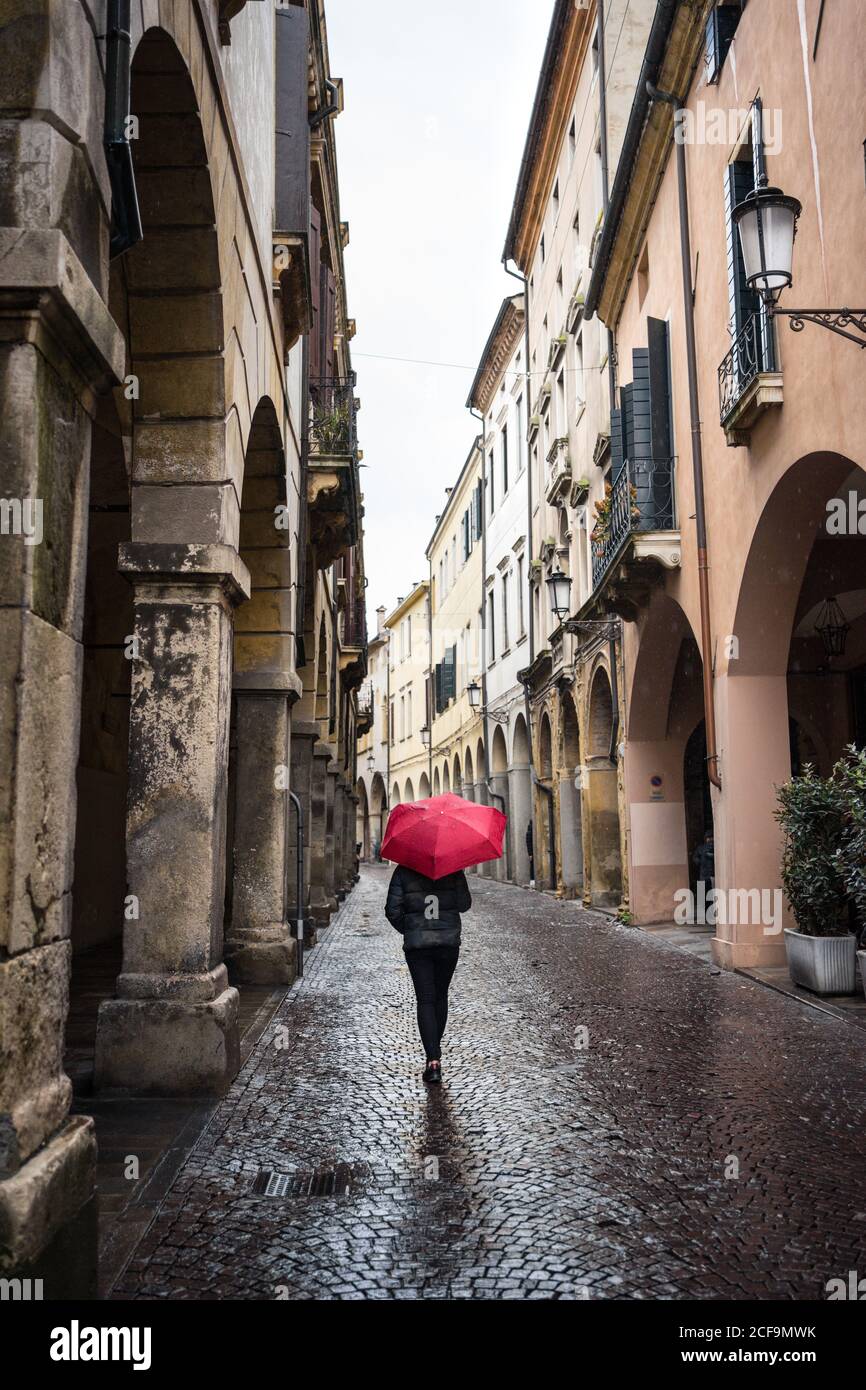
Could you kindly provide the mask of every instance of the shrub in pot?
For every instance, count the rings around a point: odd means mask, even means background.
[[[853,994],[856,980],[855,938],[848,928],[849,891],[837,854],[846,826],[845,794],[838,777],[822,778],[807,764],[802,775],[794,778],[777,790],[778,808],[776,816],[784,832],[782,883],[797,924],[797,930],[784,929],[788,968],[794,982],[821,994]]]

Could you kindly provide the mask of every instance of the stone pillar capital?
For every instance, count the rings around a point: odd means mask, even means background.
[[[276,671],[233,672],[233,689],[236,695],[263,697],[272,696],[288,700],[290,706],[295,705],[302,695],[302,682],[294,671]],[[293,734],[297,733],[298,726],[293,725]]]
[[[95,408],[95,398],[123,379],[127,353],[123,337],[103,300],[63,232],[57,229],[26,229],[5,226],[0,229],[0,260],[3,266],[3,285],[0,291],[0,338],[32,341],[63,376],[74,379],[76,392],[91,415]]]
[[[168,586],[175,590],[194,589],[204,586],[218,586],[232,604],[236,604],[249,598],[251,581],[248,569],[235,548],[224,544],[192,544],[131,541],[119,545],[118,570],[135,584],[151,584],[155,587]],[[200,595],[190,594],[189,602],[200,601]],[[182,601],[176,593],[173,600]]]

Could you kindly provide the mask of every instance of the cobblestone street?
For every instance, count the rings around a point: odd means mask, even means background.
[[[863,1082],[866,1040],[858,1029],[731,973],[721,973],[665,943],[565,902],[469,876],[476,904],[466,918],[443,1055],[444,1085],[425,1089],[410,986],[399,938],[382,916],[388,869],[367,867],[193,1151],[113,1293],[114,1298],[578,1298],[821,1299],[828,1280],[866,1266],[866,1093]],[[252,1190],[263,1171],[289,1176],[269,1196]],[[297,1191],[335,1168],[337,1193]]]

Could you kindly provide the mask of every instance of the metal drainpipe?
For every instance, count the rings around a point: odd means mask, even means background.
[[[482,660],[481,683],[482,733],[485,761],[485,774],[484,785],[490,797],[501,803],[501,809],[505,814],[505,798],[493,789],[490,780],[489,726],[487,712],[487,658],[486,635],[486,534],[487,530],[486,507],[486,421],[483,415],[470,406],[470,414],[482,422],[481,447],[481,474],[482,480],[481,505],[481,541],[482,545],[481,580],[481,638]]]
[[[707,746],[707,771],[710,782],[721,790],[722,784],[718,768],[712,658],[712,642],[708,576],[709,572],[703,474],[701,425],[698,390],[694,318],[694,294],[692,285],[688,201],[684,143],[675,139],[679,202],[682,280],[688,372],[692,456],[695,495],[704,697]],[[676,113],[683,108],[679,98],[656,87],[647,80],[646,89],[652,100],[661,100],[673,107],[676,127]]]
[[[109,254],[112,258],[128,250],[142,239],[143,234],[127,125],[130,111],[131,63],[130,0],[109,0],[107,15],[104,138],[107,165],[112,193],[112,225]]]

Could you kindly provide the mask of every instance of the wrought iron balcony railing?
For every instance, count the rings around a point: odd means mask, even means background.
[[[773,335],[773,326],[761,312],[751,315],[718,368],[720,411],[720,421],[724,424],[750,386],[760,374],[776,371],[775,345]]]
[[[357,447],[356,424],[355,377],[353,373],[349,378],[319,379],[310,383],[310,403],[308,435],[310,457],[329,457],[354,456]]]
[[[352,600],[343,615],[342,638],[342,646],[363,648],[367,646],[366,605],[364,598],[360,597]]]
[[[606,499],[606,511],[596,524],[592,532],[593,587],[597,588],[631,536],[636,532],[676,531],[676,517],[674,483],[675,457],[659,459],[638,459],[624,462]]]

